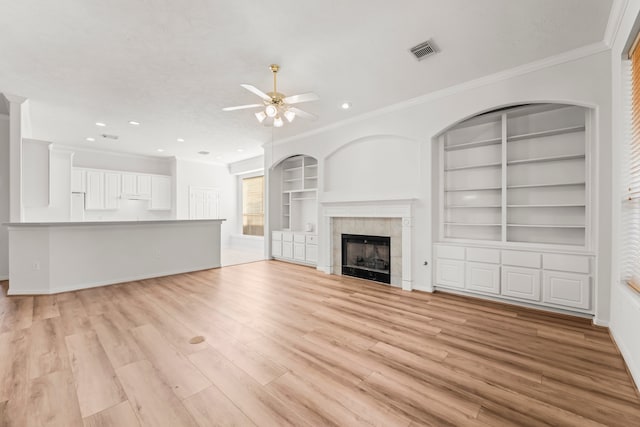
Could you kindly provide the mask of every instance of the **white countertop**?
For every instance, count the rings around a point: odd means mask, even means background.
[[[91,226],[132,225],[150,225],[167,224],[190,223],[195,223],[218,222],[226,221],[226,219],[186,219],[182,220],[152,220],[130,221],[94,221],[72,222],[17,222],[3,223],[2,225],[9,227],[58,227],[81,226]]]

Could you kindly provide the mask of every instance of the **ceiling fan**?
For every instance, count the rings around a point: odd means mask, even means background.
[[[247,84],[241,84],[242,87],[258,96],[263,100],[262,104],[252,104],[223,108],[223,111],[232,111],[245,109],[260,108],[264,109],[254,114],[258,121],[266,126],[282,127],[284,123],[283,117],[292,122],[296,116],[312,120],[318,119],[316,115],[312,114],[291,105],[318,100],[319,96],[311,92],[291,96],[287,96],[277,91],[277,74],[280,67],[276,64],[271,64],[270,69],[273,74],[273,91],[265,93],[254,86]]]

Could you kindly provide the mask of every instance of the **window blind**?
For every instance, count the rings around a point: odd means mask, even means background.
[[[625,98],[625,123],[627,123],[624,136],[625,146],[623,161],[625,192],[626,196],[622,205],[622,216],[623,220],[622,235],[623,246],[622,261],[623,278],[631,287],[640,293],[640,49],[635,42],[629,56],[630,61],[623,63],[623,69],[626,74],[623,79],[626,85],[624,89]]]
[[[259,177],[246,178],[242,180],[242,196],[243,204],[242,208],[243,220],[243,234],[248,235],[264,235],[264,176],[257,176]]]

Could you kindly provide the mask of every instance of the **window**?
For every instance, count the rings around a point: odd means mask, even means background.
[[[625,137],[626,145],[623,156],[624,162],[623,166],[624,176],[623,181],[626,196],[622,203],[622,212],[623,224],[622,229],[623,253],[623,263],[622,267],[623,277],[631,287],[640,293],[640,49],[637,42],[631,48],[629,56],[630,61],[626,63],[629,76],[626,80],[631,86],[625,90],[627,94],[627,112],[630,126]]]
[[[264,236],[264,175],[242,179],[242,203],[243,235]]]

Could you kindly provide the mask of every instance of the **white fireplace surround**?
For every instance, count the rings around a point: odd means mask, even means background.
[[[320,201],[321,209],[322,226],[320,230],[321,236],[321,242],[325,242],[322,248],[324,264],[317,268],[330,275],[333,270],[333,260],[332,251],[334,246],[332,224],[332,218],[402,218],[402,262],[401,285],[403,290],[412,291],[412,244],[411,239],[412,231],[413,199],[399,199],[393,200],[349,201]]]

